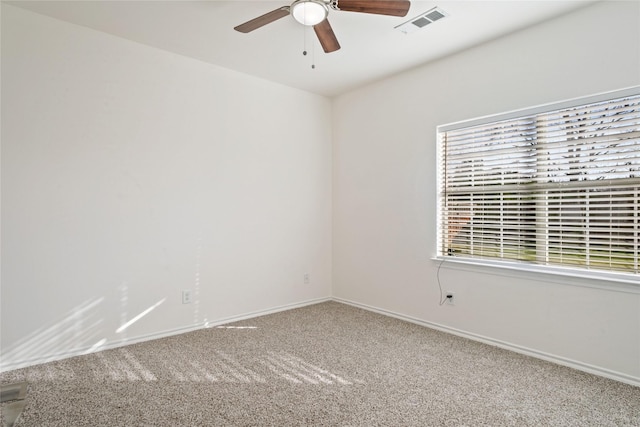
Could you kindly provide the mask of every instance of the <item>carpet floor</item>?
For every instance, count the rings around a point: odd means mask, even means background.
[[[0,374],[0,383],[28,381],[27,404],[15,427],[34,426],[474,426],[640,426],[640,388],[610,380],[339,303],[328,302],[211,328],[8,372]]]

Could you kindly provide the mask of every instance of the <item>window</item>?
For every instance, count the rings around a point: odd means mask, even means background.
[[[640,217],[640,87],[613,93],[440,127],[438,131],[440,153],[439,178],[439,229],[438,256],[445,256],[568,267],[639,275]]]

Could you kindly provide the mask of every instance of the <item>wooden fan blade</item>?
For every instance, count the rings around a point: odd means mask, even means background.
[[[233,28],[237,31],[244,33],[248,33],[263,26],[289,15],[290,11],[289,6],[284,6],[258,17],[239,25]]]
[[[328,20],[326,19],[313,27],[316,34],[323,48],[325,53],[330,53],[339,50],[340,46],[338,41],[336,37]]]
[[[408,13],[410,6],[410,0],[338,0],[337,8],[342,11],[346,11],[366,13],[386,15],[402,17]]]

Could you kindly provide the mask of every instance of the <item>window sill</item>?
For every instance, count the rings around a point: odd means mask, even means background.
[[[614,273],[573,269],[564,267],[534,265],[514,262],[499,262],[481,259],[436,256],[430,259],[438,263],[438,268],[448,268],[531,280],[556,283],[567,285],[595,288],[628,293],[640,294],[640,278],[622,273]]]

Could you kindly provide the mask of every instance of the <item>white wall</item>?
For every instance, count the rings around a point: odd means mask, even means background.
[[[640,84],[640,2],[606,2],[591,5],[575,12],[340,96],[334,101],[333,230],[333,294],[337,298],[434,324],[478,338],[640,385],[640,287],[634,286],[605,288],[613,284],[567,278],[458,267],[445,263],[439,273],[443,289],[455,292],[456,306],[439,306],[438,263],[431,260],[436,248],[436,125],[462,120]],[[426,31],[411,36],[427,36]]]
[[[2,237],[1,344],[3,369],[45,360],[51,355],[70,354],[98,345],[107,346],[258,312],[331,296],[331,156],[330,100],[59,21],[2,4]],[[192,289],[194,303],[181,305],[181,289]],[[123,331],[115,331],[152,307],[151,311]],[[311,284],[303,284],[303,273],[310,273]]]

